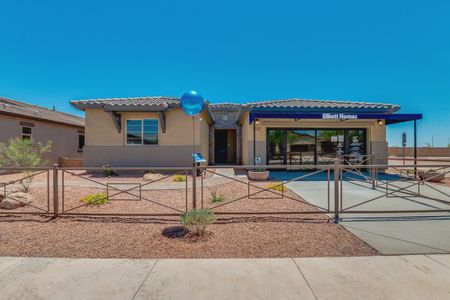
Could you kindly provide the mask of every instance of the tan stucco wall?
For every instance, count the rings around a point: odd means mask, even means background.
[[[86,146],[126,146],[126,120],[136,118],[154,118],[158,120],[159,127],[158,140],[159,145],[163,146],[192,145],[192,118],[183,113],[181,109],[173,109],[166,114],[166,131],[164,134],[159,123],[158,114],[153,112],[121,112],[122,131],[119,134],[109,113],[105,112],[101,109],[86,109]],[[207,135],[209,126],[203,114],[195,117],[195,128],[196,134],[195,141],[197,147],[205,140],[205,130]],[[154,145],[149,145],[145,147],[151,147]],[[206,146],[208,141],[206,137]]]
[[[154,112],[121,112],[122,132],[118,133],[110,114],[100,109],[86,109],[86,142],[87,150],[85,154],[86,160],[86,165],[90,165],[95,166],[105,164],[128,166],[139,166],[139,161],[141,166],[147,166],[152,165],[165,166],[190,165],[193,139],[192,126],[192,117],[187,116],[182,110],[178,109],[173,109],[166,113],[166,132],[163,133],[159,121],[158,114]],[[134,118],[154,118],[158,120],[159,127],[158,134],[158,145],[126,145],[126,120]],[[206,113],[205,112],[195,117],[195,143],[196,151],[202,153],[208,161],[209,155],[208,151],[209,139],[209,119]],[[116,153],[112,156],[107,155],[102,157],[100,149],[104,151],[115,151]],[[110,162],[104,158],[110,156]],[[166,151],[170,151],[165,155],[161,155]]]
[[[35,141],[39,141],[45,144],[50,140],[52,141],[52,151],[44,155],[45,159],[49,159],[49,163],[57,163],[60,156],[61,157],[82,157],[82,153],[78,152],[78,138],[79,132],[82,128],[73,127],[68,125],[53,123],[30,119],[0,114],[0,143],[7,143],[11,138],[21,137],[22,129],[20,122],[25,122],[35,124],[32,128],[32,137]]]
[[[304,119],[295,121],[291,119],[260,119],[260,125],[256,127],[256,156],[261,158],[261,164],[266,164],[266,136],[267,128],[303,128],[307,129],[324,128],[367,128],[367,137],[368,153],[374,153],[374,155],[380,158],[387,157],[386,126],[377,124],[377,120],[348,120],[344,121],[326,120],[306,120]],[[253,164],[253,123],[249,125],[249,116],[247,112],[243,118],[242,122],[243,140],[243,164]]]

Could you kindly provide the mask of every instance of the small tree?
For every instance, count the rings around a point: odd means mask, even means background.
[[[40,142],[36,142],[32,140],[28,139],[15,138],[8,141],[8,144],[0,143],[0,167],[34,168],[45,165],[47,162],[42,159],[43,154],[51,151],[52,144],[49,140],[45,146]],[[21,189],[22,192],[28,192],[33,178],[34,170],[29,170],[25,169],[22,171],[26,177],[20,181]]]

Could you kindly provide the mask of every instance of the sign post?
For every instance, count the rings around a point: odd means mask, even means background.
[[[193,190],[193,209],[196,209],[196,178],[199,174],[197,167],[204,160],[200,153],[195,153],[195,115],[199,114],[203,110],[204,106],[204,100],[202,96],[198,92],[194,91],[190,91],[183,94],[180,98],[180,104],[183,111],[188,115],[192,117],[193,136],[192,159],[193,166],[192,173],[193,182],[192,186]],[[199,155],[201,158],[200,160]]]
[[[405,165],[405,148],[407,144],[407,137],[406,132],[403,132],[402,135],[402,143],[403,165]]]

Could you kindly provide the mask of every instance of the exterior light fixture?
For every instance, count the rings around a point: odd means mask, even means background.
[[[260,124],[261,124],[259,119],[255,119],[255,124],[256,126],[260,126]]]
[[[383,120],[378,120],[377,123],[380,127],[381,126],[383,125]]]

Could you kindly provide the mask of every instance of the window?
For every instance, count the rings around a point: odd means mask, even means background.
[[[31,127],[27,127],[23,126],[22,129],[22,139],[26,139],[30,140],[32,136],[32,129]]]
[[[79,134],[78,137],[78,150],[81,152],[82,151],[85,144],[85,138],[84,134]]]
[[[158,119],[132,119],[127,121],[127,145],[158,145]]]

